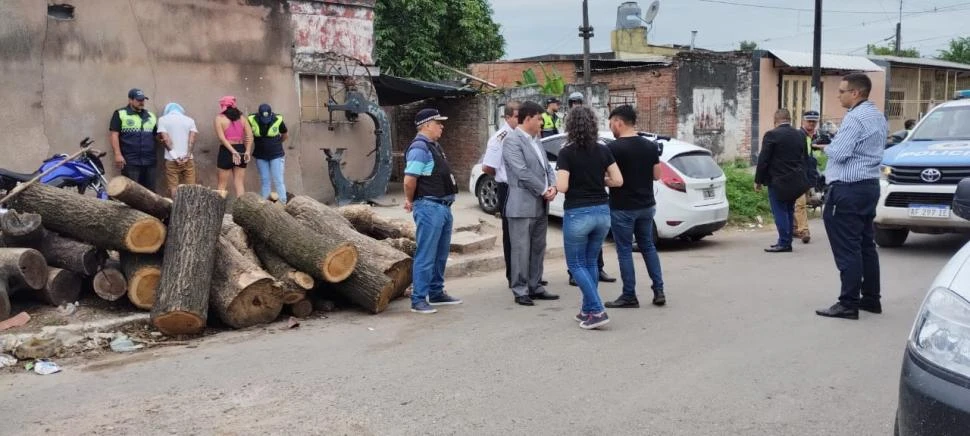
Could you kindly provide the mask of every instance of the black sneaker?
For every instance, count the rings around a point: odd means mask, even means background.
[[[606,312],[604,311],[597,314],[590,314],[580,323],[580,327],[587,330],[594,329],[601,327],[609,322],[609,318]]]
[[[658,291],[660,292],[655,291],[655,295],[653,299],[652,304],[656,306],[664,306],[666,303],[665,295],[663,291]]]
[[[635,296],[631,297],[626,295],[622,295],[614,301],[606,302],[604,307],[611,308],[638,308],[640,307],[638,299]]]
[[[581,311],[574,317],[575,321],[580,322],[580,323],[584,321],[588,318],[589,314]]]
[[[444,292],[438,296],[433,298],[429,296],[428,303],[433,306],[442,305],[454,305],[461,304],[462,300],[451,296]]]
[[[425,301],[420,301],[412,304],[411,311],[416,313],[427,314],[432,314],[438,311]]]

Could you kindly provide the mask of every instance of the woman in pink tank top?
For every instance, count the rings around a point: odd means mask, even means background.
[[[220,111],[215,120],[215,130],[220,142],[220,146],[217,159],[218,175],[218,190],[227,190],[230,176],[232,177],[237,197],[242,196],[244,192],[245,169],[251,158],[253,147],[253,134],[251,128],[247,122],[243,122],[242,113],[237,107],[235,97],[226,96],[219,99]]]

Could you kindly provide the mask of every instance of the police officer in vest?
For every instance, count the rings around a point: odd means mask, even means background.
[[[268,198],[274,186],[280,202],[285,204],[287,200],[287,193],[284,180],[285,154],[283,144],[288,138],[288,131],[282,115],[273,113],[271,106],[264,102],[258,107],[258,112],[248,116],[248,121],[252,129],[254,140],[254,148],[253,157],[255,158],[261,181],[261,197]]]
[[[429,108],[418,111],[415,121],[418,133],[406,151],[406,164],[404,172],[405,210],[413,213],[416,229],[416,249],[413,259],[413,271],[412,312],[428,314],[437,312],[433,306],[460,304],[461,300],[450,296],[444,292],[444,277],[452,233],[453,217],[450,208],[454,202],[458,191],[457,185],[444,152],[438,142],[442,134],[444,125],[441,121],[448,120],[436,109]]]
[[[148,98],[141,89],[134,88],[128,91],[129,104],[125,107],[114,111],[109,125],[110,141],[115,157],[115,166],[125,176],[153,191],[155,190],[157,154],[156,147],[157,121],[156,115],[145,109],[145,102]]]
[[[542,115],[543,125],[542,123],[541,137],[543,138],[557,134],[563,131],[562,120],[558,113],[560,101],[559,98],[551,97],[546,100],[546,110]]]

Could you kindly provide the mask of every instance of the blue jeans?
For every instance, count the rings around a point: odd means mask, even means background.
[[[768,192],[769,201],[778,234],[778,240],[776,245],[783,247],[791,247],[793,239],[794,219],[794,209],[795,201],[785,202],[778,200],[776,196],[775,190],[769,187]]]
[[[608,205],[599,205],[565,210],[563,221],[564,248],[568,269],[581,291],[583,296],[582,311],[588,313],[598,313],[604,311],[604,307],[598,293],[599,273],[598,258],[605,238],[610,229],[610,210]]]
[[[655,294],[663,291],[664,287],[659,256],[653,238],[653,222],[656,212],[656,206],[643,209],[629,210],[611,210],[611,228],[616,247],[621,277],[623,284],[623,296],[636,298],[636,278],[632,252],[632,246],[634,235],[641,252],[649,275],[652,281],[652,288]]]
[[[416,226],[416,249],[413,260],[413,289],[411,297],[413,304],[424,301],[429,295],[433,298],[441,295],[444,291],[444,277],[447,259],[449,254],[453,222],[453,218],[450,208],[442,204],[427,200],[419,199],[414,202],[413,209],[413,214]]]
[[[261,185],[261,197],[266,198],[270,195],[271,189],[271,182],[275,186],[280,202],[285,203],[287,198],[284,176],[284,172],[285,156],[270,160],[256,159],[257,168],[260,175]]]

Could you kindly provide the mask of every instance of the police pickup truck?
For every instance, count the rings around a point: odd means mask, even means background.
[[[911,134],[902,142],[886,150],[883,161],[880,199],[877,208],[875,222],[875,242],[882,247],[897,247],[903,245],[910,232],[935,234],[948,233],[970,232],[970,222],[951,213],[951,205],[957,185],[961,180],[970,176],[970,99],[961,99],[944,103],[932,109],[917,125]]]

